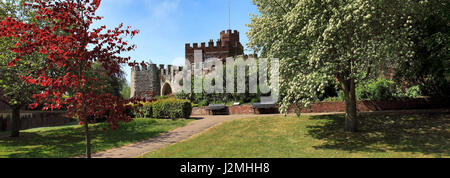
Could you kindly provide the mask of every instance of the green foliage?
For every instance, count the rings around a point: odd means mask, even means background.
[[[143,106],[138,109],[139,110],[135,112],[134,115],[137,118],[149,118],[153,117],[152,107],[153,103],[151,102],[147,102],[145,103],[141,103]]]
[[[246,103],[250,103],[259,102],[260,100],[260,95],[258,94],[250,94],[246,93],[238,94],[231,94],[227,93],[223,94],[216,94],[198,93],[190,94],[178,93],[174,95],[175,98],[182,99],[190,100],[193,103],[195,103],[194,107],[198,107],[207,106],[210,104],[220,104],[229,103],[240,102],[241,104]]]
[[[151,102],[140,103],[143,105],[133,114],[137,118],[153,118],[166,119],[189,118],[192,111],[193,104],[187,100],[163,97],[159,97],[161,98],[155,101]]]
[[[168,96],[155,96],[154,99],[157,100],[167,99],[170,97]]]
[[[37,73],[42,67],[43,62],[43,57],[40,53],[35,53],[23,56],[21,58],[14,66],[9,66],[9,62],[17,56],[11,49],[17,44],[18,44],[17,39],[11,38],[0,38],[0,94],[0,101],[11,106],[24,106],[31,103],[33,100],[33,94],[39,93],[42,88],[27,83],[20,77],[27,77]],[[34,19],[34,14],[29,8],[22,5],[25,0],[16,1],[6,0],[0,2],[0,19],[4,19],[6,16],[15,18],[20,21],[26,21],[38,24],[41,23]],[[59,75],[56,70],[52,73]]]
[[[208,100],[202,100],[198,102],[197,107],[199,107],[208,106],[209,104]]]
[[[392,80],[382,79],[378,79],[376,80],[372,80],[360,85],[356,88],[356,95],[359,101],[360,100],[391,100],[395,98],[396,88],[395,84]]]
[[[340,95],[336,97],[330,97],[326,98],[323,100],[321,101],[324,102],[341,102],[345,100],[344,95],[343,97],[343,93],[341,90],[339,93]]]
[[[260,99],[258,98],[252,98],[250,101],[250,103],[256,103],[260,102]]]
[[[234,73],[230,72],[224,74],[223,85],[223,91],[227,91],[226,84],[226,75],[234,75],[234,89],[235,93],[208,93],[205,91],[204,84],[207,78],[206,76],[199,76],[197,80],[198,85],[202,87],[202,93],[196,93],[192,92],[189,94],[181,92],[179,93],[175,93],[174,96],[179,99],[185,99],[189,100],[199,107],[206,106],[210,104],[222,104],[238,102],[243,103],[248,103],[252,102],[259,101],[261,96],[259,87],[259,85],[257,89],[257,93],[250,93],[249,84],[249,77],[251,72],[255,72],[254,70],[250,70],[249,66],[245,66],[245,92],[241,93],[236,93],[238,84],[237,81],[237,75],[238,71],[237,68],[238,64],[238,60],[244,60],[241,58],[236,58],[234,65]],[[191,86],[193,92],[194,85],[194,77],[192,77]],[[215,83],[215,79],[210,79],[211,82],[213,86]],[[222,69],[227,72],[226,65],[225,64]],[[258,59],[254,59],[256,60],[256,65],[258,65]],[[179,82],[181,86],[181,79]]]
[[[418,12],[418,19],[413,26],[418,33],[414,36],[412,36],[415,42],[414,48],[415,54],[412,60],[403,62],[397,70],[396,72],[395,79],[400,82],[404,82],[409,84],[409,86],[420,85],[420,89],[423,95],[430,96],[450,96],[450,24],[448,23],[450,19],[450,5],[449,1],[438,0],[434,0],[429,2],[427,6],[423,10]]]
[[[127,99],[126,97],[130,98],[129,97],[130,91],[131,91],[129,87],[125,78],[124,72],[121,70],[117,73],[112,74],[114,75],[108,75],[107,72],[100,63],[94,63],[91,69],[87,72],[90,77],[98,79],[100,81],[106,81],[102,84],[103,89],[99,91],[103,93],[109,93],[114,96],[119,98],[123,98]],[[98,83],[93,83],[91,84],[95,85]]]
[[[122,97],[124,98],[122,99],[129,99],[131,94],[131,89],[127,82],[125,81],[127,80],[122,80],[122,88],[121,93],[120,91]]]
[[[84,127],[77,124],[68,126],[54,127],[39,128],[27,130],[20,132],[24,136],[20,139],[4,138],[0,138],[0,158],[72,158],[78,156],[83,155],[85,151],[84,139]],[[108,127],[107,123],[92,124],[90,128],[92,141],[96,146],[91,148],[93,152],[99,152],[124,146],[158,136],[171,130],[184,126],[193,120],[180,119],[178,120],[144,119],[134,119],[131,122],[122,124],[115,131],[111,130],[103,131],[103,128]]]
[[[412,57],[413,52],[410,48],[414,44],[409,36],[414,34],[410,27],[414,21],[411,11],[420,10],[419,4],[408,0],[391,0],[369,1],[362,0],[346,1],[342,0],[324,1],[286,0],[253,0],[257,7],[260,14],[255,16],[251,19],[250,30],[247,34],[250,42],[248,46],[263,57],[275,57],[280,59],[280,89],[283,100],[280,109],[285,114],[291,104],[298,104],[307,107],[325,93],[325,88],[331,80],[338,79],[341,86],[348,87],[347,96],[351,96],[354,88],[352,84],[378,77],[376,74]]]
[[[384,79],[378,79],[376,80],[370,80],[360,84],[356,89],[356,96],[358,100],[395,100],[409,98],[416,98],[421,96],[420,86],[417,85],[412,87],[408,88],[404,91],[401,90],[399,85],[392,80]],[[320,101],[326,102],[333,101],[343,101],[345,100],[343,92],[340,89],[337,93],[337,96],[333,97],[328,97]]]
[[[421,93],[420,86],[418,85],[411,87],[406,90],[405,94],[407,97],[414,98],[421,96]]]
[[[191,114],[192,110],[192,104],[188,100],[184,100],[178,99],[171,98],[167,99],[164,99],[153,102],[152,105],[153,118],[173,119],[180,118],[189,118]]]

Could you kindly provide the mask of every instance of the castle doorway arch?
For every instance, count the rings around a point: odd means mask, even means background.
[[[161,93],[162,96],[167,96],[172,95],[172,89],[169,83],[165,83],[162,88]]]

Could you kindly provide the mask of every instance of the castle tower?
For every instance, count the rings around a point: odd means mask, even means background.
[[[166,95],[170,95],[174,93],[180,89],[177,85],[176,76],[180,74],[183,68],[175,66],[169,65],[166,68],[163,64],[158,66],[155,64],[150,64],[145,67],[137,66],[133,67],[131,71],[131,97],[137,97],[141,98],[150,99],[155,96]]]
[[[202,50],[204,58],[203,60],[210,58],[216,58],[224,60],[228,57],[238,56],[244,54],[244,48],[240,42],[239,32],[236,30],[233,31],[229,29],[229,30],[220,32],[220,39],[217,40],[215,44],[212,38],[208,43],[207,47],[205,42],[202,42],[199,47],[198,43],[193,43],[193,47],[188,43],[186,43],[185,48],[185,57],[187,61],[192,64],[194,61],[194,50]]]
[[[147,98],[160,95],[159,94],[160,84],[160,74],[159,70],[156,65],[157,64],[151,64],[145,67],[137,66],[136,66],[132,68],[131,73],[131,97],[136,97],[136,96],[144,98]]]
[[[181,73],[182,68],[168,65],[166,69],[164,65],[149,64],[145,67],[136,66],[131,69],[131,97],[150,98],[155,96],[171,94],[179,90],[175,76]],[[211,40],[207,43],[203,42],[199,44],[194,42],[191,46],[188,42],[185,46],[185,51],[186,63],[189,62],[190,64],[194,63],[194,52],[201,49],[203,61],[209,58],[216,58],[224,60],[228,57],[233,57],[245,54],[244,53],[244,49],[240,41],[239,32],[236,30],[228,30],[220,32],[220,37],[217,41]]]

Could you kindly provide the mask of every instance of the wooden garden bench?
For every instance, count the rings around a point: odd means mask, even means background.
[[[207,109],[209,113],[207,114],[212,115],[214,115],[214,112],[221,112],[221,111],[225,113],[227,108],[225,104],[212,104],[210,105],[209,105]]]

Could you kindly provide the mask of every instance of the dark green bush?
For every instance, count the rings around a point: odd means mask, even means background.
[[[250,103],[256,103],[260,102],[260,98],[252,98],[250,101]]]
[[[192,110],[192,103],[187,100],[183,100],[179,99],[169,98],[170,99],[165,99],[157,101],[152,103],[152,110],[153,118],[173,119],[180,118],[189,118],[191,114]]]
[[[420,96],[421,96],[421,90],[419,85],[418,85],[411,87],[406,90],[405,95],[410,98],[416,98]]]
[[[356,89],[356,93],[358,100],[388,100],[395,99],[396,88],[395,83],[391,80],[383,79],[379,79],[377,80],[373,80],[363,84],[359,84]]]
[[[206,100],[202,100],[198,102],[197,106],[199,107],[208,106],[209,104],[210,103]]]
[[[413,87],[408,88],[404,91],[399,88],[400,89],[397,89],[396,97],[401,98],[416,98],[420,96],[421,96],[421,86],[417,85],[415,86],[411,86]]]
[[[141,103],[143,106],[138,109],[139,110],[134,112],[134,116],[137,118],[151,118],[152,116],[152,104],[154,103],[150,102],[145,102],[147,103]]]

